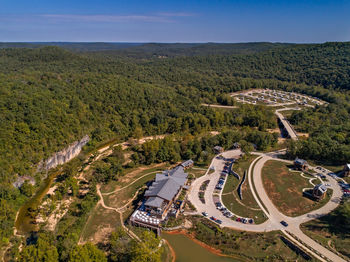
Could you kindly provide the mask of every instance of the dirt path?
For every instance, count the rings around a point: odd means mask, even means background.
[[[147,176],[159,172],[157,171],[152,171],[154,172],[150,172],[143,175],[124,187],[118,188],[110,192],[107,192],[101,194],[103,195],[109,195],[115,193],[124,189],[130,186],[135,183],[139,180]],[[126,178],[126,182],[128,182],[133,178],[131,175],[131,174],[134,175],[138,173],[143,171],[144,170],[149,169],[149,167],[141,167],[139,168],[127,174],[129,175],[126,176],[122,178]],[[153,166],[155,168],[159,167],[165,164],[161,163]],[[124,181],[121,182],[125,182],[125,179]]]
[[[129,236],[130,237],[140,242],[142,242],[140,238],[137,235],[127,228],[126,227],[123,222],[122,211],[121,213],[119,209],[107,206],[104,202],[104,200],[100,190],[100,185],[98,185],[96,186],[97,194],[100,199],[96,205],[98,205],[100,204],[103,208],[114,211],[119,215],[121,224],[122,227]],[[78,243],[80,244],[84,243],[81,238],[82,234],[81,235]]]
[[[211,107],[215,108],[219,108],[234,109],[239,107],[236,106],[220,105],[214,104],[200,104],[203,106]]]

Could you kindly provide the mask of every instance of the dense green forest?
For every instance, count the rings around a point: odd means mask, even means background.
[[[211,147],[219,143],[229,149],[238,140],[249,152],[253,143],[260,151],[274,147],[278,137],[266,131],[278,127],[272,110],[257,106],[244,105],[234,110],[221,110],[203,106],[202,103],[234,104],[228,93],[253,88],[269,88],[300,92],[327,100],[330,105],[293,113],[290,122],[299,130],[310,134],[310,138],[287,145],[290,155],[321,161],[331,164],[343,164],[350,160],[350,43],[333,43],[302,45],[259,43],[243,44],[185,44],[103,45],[99,43],[66,45],[42,47],[42,44],[29,44],[25,46],[10,44],[0,44],[0,80],[0,246],[6,245],[11,238],[15,214],[20,206],[34,191],[27,183],[20,190],[12,186],[18,175],[36,176],[38,183],[42,177],[36,171],[39,162],[87,134],[92,138],[87,147],[92,148],[108,140],[125,141],[132,137],[161,134],[174,134],[166,139],[148,142],[133,149],[132,159],[134,165],[165,161],[174,162],[192,157],[197,163],[204,163],[212,157]],[[60,225],[56,235],[48,235],[44,232],[39,232],[37,244],[26,247],[20,256],[22,261],[43,248],[56,261],[73,261],[80,256],[100,257],[99,251],[90,246],[76,247],[77,239],[89,211],[97,201],[94,190],[73,207]],[[123,174],[121,164],[107,161],[96,171],[100,176],[92,180],[92,185],[114,179],[110,171],[112,166],[116,174]],[[122,252],[128,248],[135,248],[135,257],[140,247],[128,239],[123,247],[115,247]],[[205,135],[210,131],[221,131],[220,135],[212,137]],[[71,171],[66,178],[70,187],[74,183]],[[61,250],[70,245],[72,249],[65,253]],[[70,236],[71,227],[77,230]],[[61,192],[67,195],[66,189]]]

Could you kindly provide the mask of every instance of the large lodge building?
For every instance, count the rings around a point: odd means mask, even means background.
[[[191,167],[193,163],[192,159],[184,162],[180,165],[170,170],[166,170],[161,173],[156,174],[155,179],[145,192],[143,202],[136,211],[132,215],[129,222],[133,225],[147,227],[156,230],[160,232],[161,223],[168,215],[169,211],[173,211],[170,213],[176,216],[180,208],[174,203],[180,193],[182,188],[184,187],[187,181],[188,174],[184,172],[185,168]]]

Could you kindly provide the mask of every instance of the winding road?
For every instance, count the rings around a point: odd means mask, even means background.
[[[283,214],[277,209],[268,196],[264,188],[261,173],[263,167],[266,162],[270,160],[276,160],[291,163],[291,161],[278,158],[286,152],[283,150],[267,153],[253,153],[259,156],[251,164],[248,170],[248,182],[254,197],[259,206],[263,211],[268,219],[264,223],[256,225],[244,224],[233,220],[224,216],[216,207],[213,199],[213,195],[217,181],[224,166],[225,161],[214,157],[209,168],[204,176],[197,179],[192,183],[188,197],[189,201],[196,207],[198,213],[207,212],[209,216],[214,216],[222,221],[222,227],[227,227],[232,229],[259,232],[264,232],[268,231],[279,230],[285,234],[288,239],[305,251],[321,261],[345,261],[344,259],[316,242],[312,239],[303,233],[300,229],[301,224],[311,220],[325,215],[335,209],[339,204],[342,196],[342,192],[340,187],[335,179],[327,175],[328,182],[333,190],[333,193],[329,202],[320,208],[303,215],[296,217],[290,217]],[[210,181],[204,195],[205,205],[199,200],[198,193],[201,185],[206,180]],[[237,158],[241,154],[240,150],[230,150],[221,154],[226,158]],[[284,219],[289,225],[285,228],[280,222]],[[215,169],[214,173],[208,174],[211,168]],[[221,191],[219,195],[221,200]]]

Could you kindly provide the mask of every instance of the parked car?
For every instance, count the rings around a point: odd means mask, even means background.
[[[215,221],[219,224],[222,224],[222,221],[218,219]]]
[[[229,211],[226,211],[224,214],[226,217],[230,218],[234,215]]]
[[[206,212],[202,212],[202,215],[205,217],[209,216],[208,215],[208,213]]]
[[[237,222],[241,222],[241,218],[237,218],[236,220]]]
[[[279,222],[284,226],[287,227],[288,225],[288,223],[284,221]]]
[[[222,206],[223,205],[219,202],[217,202],[215,203],[216,207]]]
[[[249,222],[251,224],[255,223],[254,222],[254,220],[253,219],[249,219],[248,223]]]
[[[211,220],[216,221],[217,219],[213,216],[210,217]]]

